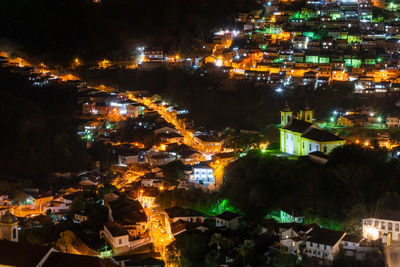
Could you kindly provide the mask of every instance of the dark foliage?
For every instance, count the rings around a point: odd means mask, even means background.
[[[13,74],[0,68],[0,79],[2,86],[0,93],[0,119],[3,129],[0,133],[0,142],[1,148],[0,159],[2,163],[0,169],[0,176],[4,178],[32,178],[38,185],[44,182],[49,173],[56,171],[68,171],[91,167],[91,158],[86,151],[83,143],[76,134],[79,122],[75,117],[75,90],[71,88],[65,88],[56,86],[34,87],[29,84],[26,78]]]
[[[223,27],[233,21],[233,17],[239,11],[248,9],[253,6],[254,0],[222,0],[217,1],[207,0],[176,0],[164,1],[160,0],[144,1],[118,0],[102,0],[100,4],[96,4],[89,0],[62,0],[58,1],[44,0],[3,0],[0,12],[0,28],[2,32],[1,37],[6,40],[2,43],[13,44],[11,48],[26,52],[35,58],[39,58],[47,63],[55,63],[67,66],[71,63],[74,57],[79,57],[87,62],[105,58],[116,60],[127,60],[138,45],[157,46],[166,48],[170,50],[186,52],[199,45],[203,40],[211,34],[213,27]]]
[[[255,151],[240,159],[231,165],[226,173],[226,182],[223,190],[230,203],[244,212],[251,218],[261,218],[273,209],[299,209],[310,219],[322,224],[337,221],[342,222],[342,228],[351,232],[358,228],[359,219],[381,211],[383,201],[389,197],[395,197],[400,193],[396,173],[400,172],[398,160],[387,160],[385,151],[367,149],[360,146],[347,145],[333,151],[329,162],[325,165],[317,165],[306,159],[292,160],[267,156]],[[338,225],[331,224],[326,226],[337,228]]]

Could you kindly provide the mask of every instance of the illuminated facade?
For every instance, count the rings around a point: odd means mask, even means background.
[[[5,214],[0,217],[0,239],[4,239],[15,242],[18,242],[18,221],[17,217],[12,214],[8,209]]]
[[[369,218],[363,219],[362,232],[364,237],[370,240],[375,240],[380,238],[384,235],[390,235],[392,240],[400,240],[400,218],[398,212],[394,212],[379,216],[376,218]]]
[[[320,151],[324,153],[330,153],[335,148],[344,144],[345,140],[327,131],[321,129],[312,123],[313,117],[313,111],[307,107],[300,111],[300,116],[296,119],[293,118],[293,113],[287,105],[281,112],[280,144],[280,151],[289,154],[299,156],[303,156],[315,151]]]

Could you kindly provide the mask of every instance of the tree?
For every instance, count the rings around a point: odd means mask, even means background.
[[[60,233],[59,239],[57,240],[56,245],[57,249],[65,253],[69,253],[72,252],[68,249],[73,246],[72,245],[76,238],[75,234],[71,231],[70,230],[66,230],[66,231]]]
[[[220,245],[223,240],[223,238],[221,234],[219,233],[214,233],[211,237],[211,239],[209,244],[210,246],[215,244],[217,249],[217,255],[219,258],[219,254],[221,247],[221,245]]]
[[[297,266],[297,256],[290,254],[284,252],[278,251],[274,258],[272,262],[274,267],[293,267]]]
[[[242,257],[243,262],[243,266],[247,267],[246,266],[246,259],[249,253],[254,249],[255,245],[254,241],[252,240],[245,240],[240,246],[239,244],[238,251]]]
[[[177,243],[175,242],[171,242],[166,248],[166,253],[168,264],[172,263],[173,264],[178,266],[179,267],[181,266],[181,255],[180,251],[177,247]]]
[[[184,179],[185,175],[183,168],[184,167],[182,162],[180,161],[172,161],[163,167],[163,173],[166,181],[173,186],[175,186],[179,185],[179,181]]]

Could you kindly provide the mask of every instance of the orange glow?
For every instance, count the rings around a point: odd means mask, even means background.
[[[79,80],[79,78],[71,74],[66,74],[68,75],[59,76],[57,77],[64,81]]]
[[[109,60],[105,59],[99,62],[98,63],[98,67],[102,69],[105,69],[111,66],[111,62]]]
[[[161,191],[165,189],[164,188],[163,186],[159,186],[161,187],[159,188]]]

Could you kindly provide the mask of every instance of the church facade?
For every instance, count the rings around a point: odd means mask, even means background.
[[[318,127],[312,123],[313,117],[313,111],[307,106],[302,110],[297,118],[293,118],[293,113],[287,105],[281,112],[280,144],[280,151],[286,153],[297,156],[302,156],[307,155],[312,152],[319,151],[328,154],[336,147],[344,145],[346,140]]]

